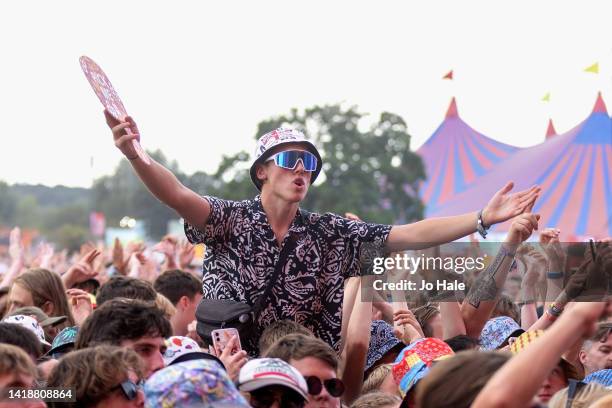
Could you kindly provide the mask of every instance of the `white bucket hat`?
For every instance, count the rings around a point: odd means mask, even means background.
[[[317,149],[313,143],[307,139],[301,131],[291,128],[287,128],[281,127],[265,134],[258,139],[254,155],[255,159],[250,169],[250,175],[253,182],[257,188],[261,191],[262,183],[256,176],[256,169],[257,165],[265,162],[274,152],[274,147],[289,143],[300,143],[310,152],[314,154],[317,159],[317,169],[312,173],[311,180],[311,184],[315,181],[321,169],[322,165],[321,157]]]

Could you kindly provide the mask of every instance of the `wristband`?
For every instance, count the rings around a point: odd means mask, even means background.
[[[550,279],[560,279],[564,276],[562,272],[548,272],[547,274],[547,278]]]
[[[550,309],[546,311],[545,315],[549,320],[553,322],[556,321],[558,316],[554,316],[554,315],[550,313]]]
[[[521,302],[518,303],[518,306],[521,307],[525,305],[534,304],[536,303],[534,299],[528,299],[530,300],[525,300]]]
[[[477,220],[477,232],[481,235],[483,239],[486,239],[488,227],[484,224],[482,217],[483,210],[478,211]]]
[[[561,308],[555,307],[557,306],[553,303],[551,303],[548,310],[549,314],[550,314],[556,318],[560,316],[563,311],[563,309]]]
[[[137,154],[136,156],[131,158],[126,156],[125,156],[129,161],[133,161],[137,159],[139,157]]]

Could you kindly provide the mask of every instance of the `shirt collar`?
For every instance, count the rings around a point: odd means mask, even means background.
[[[267,217],[262,205],[261,200],[261,195],[256,195],[253,201],[253,223],[261,228],[268,228],[271,230]],[[305,221],[302,216],[302,213],[298,207],[296,215],[291,224],[288,232],[296,233],[300,234],[306,231]]]

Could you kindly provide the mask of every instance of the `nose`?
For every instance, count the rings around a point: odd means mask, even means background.
[[[161,369],[165,366],[162,354],[159,352],[155,352],[153,356],[150,357],[149,362],[149,377],[157,371]]]
[[[294,168],[294,172],[304,172],[305,170],[304,163],[303,165],[303,161],[300,157],[297,162]]]

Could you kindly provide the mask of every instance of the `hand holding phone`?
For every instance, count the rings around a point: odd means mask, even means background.
[[[233,355],[237,353],[242,350],[238,331],[234,328],[228,328],[226,329],[221,329],[213,330],[211,334],[212,334],[213,346],[217,354],[217,355],[221,355],[234,336],[235,338],[232,348],[229,355]]]

